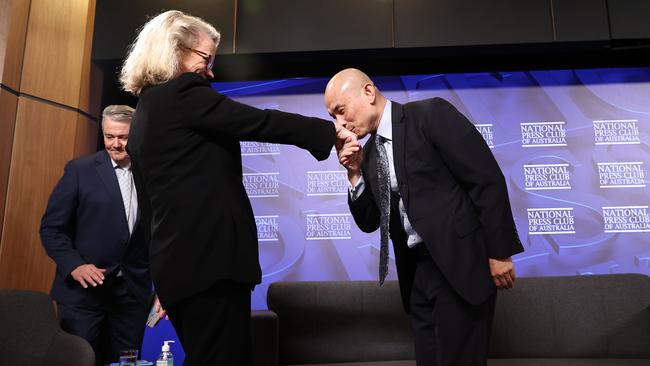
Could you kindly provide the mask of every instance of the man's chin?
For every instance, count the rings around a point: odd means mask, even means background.
[[[111,153],[109,152],[110,157],[116,162],[119,162],[124,160],[128,158],[128,155],[125,153]]]

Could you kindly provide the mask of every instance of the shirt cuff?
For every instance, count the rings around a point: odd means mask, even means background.
[[[365,184],[363,176],[360,176],[355,186],[351,186],[353,185],[349,183],[348,182],[350,199],[354,202],[363,192],[365,188]]]

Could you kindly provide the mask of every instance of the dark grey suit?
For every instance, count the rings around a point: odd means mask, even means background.
[[[441,303],[441,296],[456,304],[450,309],[477,306],[485,321],[484,328],[489,326],[496,289],[490,274],[488,258],[506,258],[523,251],[513,220],[504,178],[494,157],[475,127],[448,102],[439,97],[405,104],[392,103],[393,162],[401,196],[409,219],[413,227],[423,240],[431,260],[423,261],[408,248],[405,233],[400,221],[397,206],[393,205],[390,225],[402,298],[406,311],[410,312],[416,328],[427,322],[426,309],[421,309],[420,302],[431,303],[431,308],[439,312],[446,308],[439,306],[436,310],[435,302]],[[377,154],[375,143],[372,137],[364,148],[362,167],[365,183],[369,185],[357,199],[349,202],[351,211],[357,224],[363,231],[370,232],[379,228],[379,210],[375,199],[378,195],[376,162]],[[444,323],[452,319],[455,324],[465,321],[454,316],[455,310],[447,309],[445,314],[438,314],[433,327],[445,328]],[[428,344],[435,340],[420,339],[416,329],[416,343]],[[460,364],[460,356],[452,354],[450,362]],[[459,346],[442,344],[447,350]],[[423,316],[413,313],[421,310],[425,312]],[[442,359],[438,361],[442,364],[450,364]],[[479,342],[487,347],[486,339]],[[447,339],[454,339],[454,335],[447,335]],[[458,332],[464,327],[456,326]],[[451,323],[450,332],[455,332]]]

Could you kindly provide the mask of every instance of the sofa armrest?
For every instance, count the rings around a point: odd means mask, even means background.
[[[279,342],[279,321],[276,313],[268,310],[251,311],[251,330],[253,361],[253,366],[278,366]]]

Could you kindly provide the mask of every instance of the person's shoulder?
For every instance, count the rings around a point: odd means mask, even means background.
[[[170,81],[173,85],[178,87],[189,86],[205,86],[210,87],[210,82],[196,73],[189,72],[185,72]]]
[[[414,101],[404,104],[405,108],[416,108],[447,107],[454,107],[451,103],[445,99],[440,97],[435,97]]]
[[[210,81],[199,75],[191,72],[187,72],[180,75],[171,81],[169,83],[175,94],[179,95],[182,98],[188,97],[194,99],[203,97],[212,99],[216,97],[220,97],[224,96],[214,89],[211,84]]]
[[[180,93],[197,88],[207,88],[211,89],[211,86],[210,82],[196,73],[187,72],[178,76],[163,83],[146,87],[142,92],[139,99],[147,99],[156,95],[175,94]]]
[[[76,158],[69,161],[66,166],[73,169],[82,169],[95,166],[100,163],[105,162],[106,158],[107,158],[106,154],[107,154],[105,150],[100,150],[100,151],[79,157]]]

